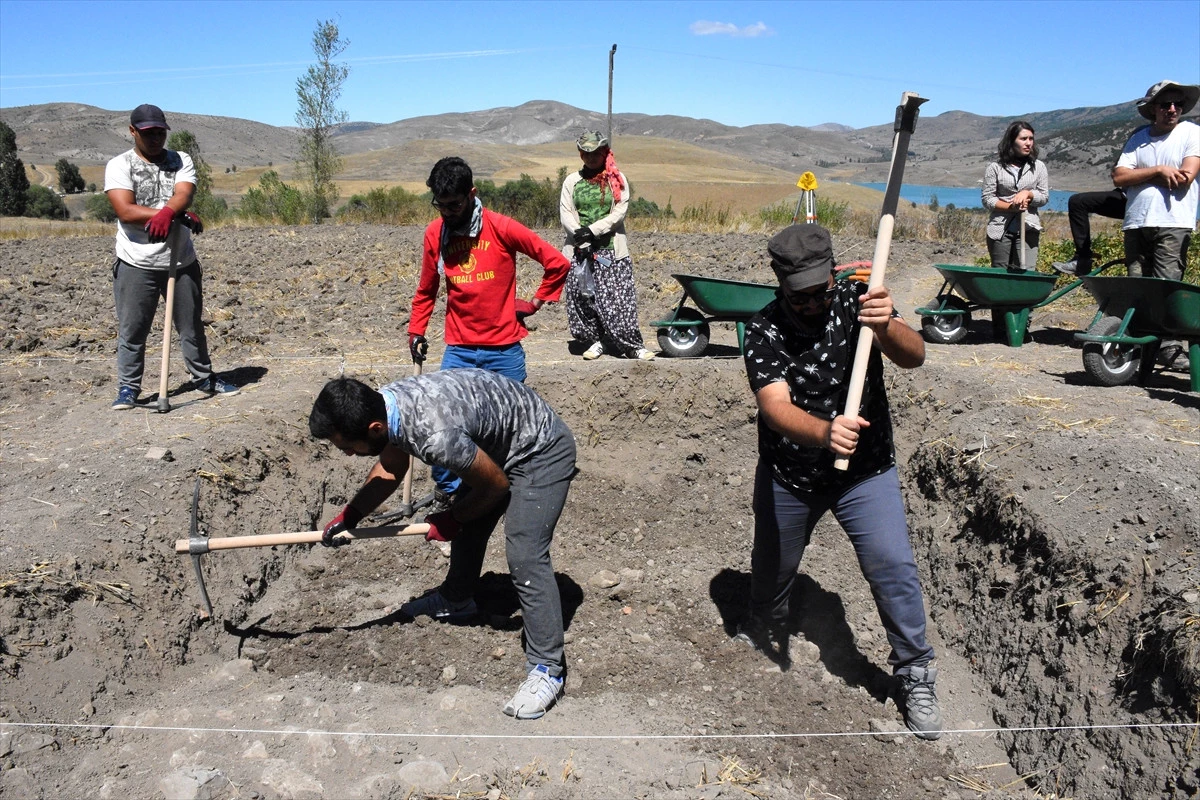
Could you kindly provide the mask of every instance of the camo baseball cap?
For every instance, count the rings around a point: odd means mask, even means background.
[[[586,131],[576,141],[577,147],[580,151],[587,152],[593,152],[601,148],[609,146],[609,140],[600,131]]]

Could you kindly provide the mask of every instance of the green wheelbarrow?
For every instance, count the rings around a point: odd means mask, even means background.
[[[653,321],[648,324],[658,329],[657,338],[660,349],[664,354],[679,358],[692,358],[701,356],[708,347],[711,322],[734,322],[737,327],[739,349],[743,346],[745,324],[774,298],[778,286],[673,273],[672,277],[683,287],[683,295],[669,318]],[[696,308],[686,305],[689,299]]]
[[[1190,363],[1190,391],[1200,392],[1200,286],[1177,281],[1150,277],[1101,277],[1089,276],[1082,279],[1087,289],[1097,300],[1100,308],[1085,333],[1075,333],[1075,339],[1083,342],[1083,360],[1085,371],[1098,383],[1105,386],[1124,385],[1137,378],[1139,385],[1144,385],[1153,369],[1163,338],[1187,340]]]
[[[989,267],[937,264],[935,267],[945,280],[936,297],[927,306],[915,309],[920,316],[922,333],[927,342],[938,344],[953,344],[962,340],[968,335],[972,311],[991,309],[993,331],[1012,347],[1020,347],[1024,343],[1031,311],[1049,304],[1082,285],[1082,279],[1076,279],[1057,291],[1052,291],[1060,276],[1033,271],[1013,272]],[[1121,261],[1109,261],[1092,271],[1094,275]]]

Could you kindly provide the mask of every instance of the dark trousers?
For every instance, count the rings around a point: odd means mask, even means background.
[[[473,597],[481,572],[489,539],[501,516],[505,518],[506,557],[511,578],[518,595],[523,617],[528,671],[545,664],[553,676],[562,674],[564,667],[564,636],[561,600],[550,557],[550,547],[575,469],[576,448],[573,436],[564,424],[560,424],[557,437],[551,445],[506,472],[511,486],[507,503],[479,519],[462,525],[462,529],[452,542],[448,575],[439,590],[446,599],[457,602]]]
[[[146,341],[151,329],[160,298],[165,299],[169,274],[166,270],[139,269],[117,259],[113,265],[114,296],[118,325],[117,362],[119,386],[140,390],[144,369]],[[196,262],[177,271],[172,315],[186,367],[195,380],[205,380],[213,374],[202,318],[202,273],[200,263]]]
[[[1086,261],[1090,263],[1093,257],[1092,253],[1089,215],[1094,214],[1115,219],[1124,219],[1126,204],[1125,192],[1119,188],[1104,192],[1085,192],[1073,194],[1068,200],[1068,218],[1075,249],[1075,257],[1077,261]]]
[[[783,622],[789,614],[789,601],[804,550],[817,523],[827,510],[832,512],[851,540],[862,572],[869,585],[892,650],[889,659],[894,671],[928,664],[934,657],[933,648],[926,642],[926,619],[917,567],[909,539],[897,468],[863,480],[838,494],[799,493],[775,482],[770,466],[760,461],[756,472],[753,504],[755,516],[754,544],[751,561],[751,612],[766,622]]]

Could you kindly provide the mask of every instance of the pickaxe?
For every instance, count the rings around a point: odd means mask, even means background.
[[[198,508],[200,481],[197,477],[193,494],[189,534],[189,538],[176,540],[175,551],[179,554],[191,554],[194,568],[205,610],[200,618],[207,619],[212,616],[213,610],[206,588],[201,563],[201,556],[213,550],[219,550],[317,543],[321,541],[323,532],[319,530],[287,533],[215,538],[199,536]],[[429,524],[420,523],[404,526],[381,526],[343,531],[337,538],[349,540],[403,536],[424,536],[429,530]]]

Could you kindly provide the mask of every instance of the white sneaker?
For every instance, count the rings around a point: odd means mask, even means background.
[[[553,706],[563,691],[563,678],[550,675],[547,665],[539,665],[528,673],[527,677],[503,709],[505,714],[520,719],[534,719],[542,717],[549,708]]]
[[[582,354],[582,358],[586,360],[594,360],[604,353],[604,348],[602,342],[597,341]]]
[[[636,349],[632,357],[638,360],[646,361],[655,359],[655,353],[643,347],[641,347]]]

